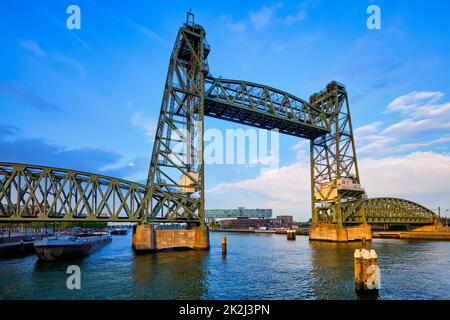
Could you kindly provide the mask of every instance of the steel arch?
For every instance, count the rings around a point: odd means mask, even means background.
[[[372,224],[432,224],[436,222],[437,216],[433,211],[419,204],[409,200],[399,198],[387,197],[381,197],[379,198],[375,198],[367,199],[364,204],[365,215],[367,223]],[[345,222],[346,223],[358,223],[360,222],[358,218],[354,216],[349,216]]]

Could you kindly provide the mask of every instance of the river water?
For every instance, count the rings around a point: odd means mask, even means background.
[[[353,254],[355,249],[362,247],[360,243],[342,243],[310,242],[306,236],[297,236],[296,241],[287,241],[285,235],[259,234],[211,233],[211,251],[176,251],[147,254],[135,254],[131,248],[131,233],[126,236],[113,236],[112,242],[84,259],[50,262],[40,262],[34,254],[23,258],[0,259],[0,299],[359,299],[354,290],[353,275]],[[433,242],[402,240],[375,239],[365,247],[375,249],[379,257],[379,266],[381,270],[381,288],[378,299],[450,299],[450,242]],[[79,265],[81,272],[81,290],[67,290],[66,281],[69,276],[66,272],[68,265]],[[221,235],[227,235],[228,253],[226,257],[221,256]]]

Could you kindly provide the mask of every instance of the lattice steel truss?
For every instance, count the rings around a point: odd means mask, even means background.
[[[408,200],[396,198],[370,198],[364,203],[366,221],[370,224],[435,224],[438,218],[434,212],[419,204]],[[350,216],[344,223],[357,223],[359,222],[356,216]]]
[[[84,172],[41,166],[6,163],[0,163],[0,222],[43,221],[117,221],[139,222],[146,219],[149,212],[148,204],[148,186],[128,181]]]
[[[209,47],[206,42],[204,29],[188,19],[178,33],[170,60],[165,87],[152,155],[147,184],[151,189],[151,209],[150,221],[170,220],[183,221],[197,225],[204,225],[204,181],[203,146],[204,90],[204,78],[209,69],[206,60],[209,51]]]
[[[248,125],[268,130],[277,129],[281,133],[309,139],[313,139],[328,132],[323,114],[321,110],[301,99],[295,96],[283,91],[259,84],[244,81],[207,77],[206,81],[205,108],[205,115],[216,118]]]
[[[170,221],[186,222],[191,226],[204,226],[204,170],[203,151],[204,115],[269,130],[276,129],[282,133],[310,140],[312,223],[332,223],[340,226],[352,223],[432,223],[436,217],[430,210],[406,200],[390,198],[367,199],[364,189],[360,188],[360,182],[347,93],[344,86],[334,81],[328,84],[325,90],[311,96],[308,102],[286,92],[266,86],[244,81],[215,78],[209,75],[207,60],[210,48],[206,41],[204,28],[193,21],[193,17],[190,13],[186,22],[179,30],[170,59],[165,86],[146,185],[89,173],[40,166],[0,163],[0,221],[93,221],[97,220],[142,222],[151,221],[165,222]]]
[[[362,188],[358,190],[351,190],[343,188],[339,189],[339,183],[346,179],[351,180],[354,185],[360,185],[359,175],[348,99],[346,90],[343,85],[333,81],[327,85],[326,89],[311,96],[310,103],[317,108],[321,110],[328,132],[320,137],[311,140],[310,145],[311,189],[312,223],[330,223],[342,226],[347,217],[356,215],[361,223],[365,223],[364,209],[365,193]],[[328,188],[321,188],[328,183]]]

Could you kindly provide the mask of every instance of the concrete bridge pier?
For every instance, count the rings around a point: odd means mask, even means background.
[[[197,250],[207,250],[210,248],[209,231],[206,227],[198,227],[190,229],[180,229],[160,230],[155,228],[155,225],[149,224],[139,224],[133,227],[132,246],[135,251],[157,251],[166,249],[183,248]]]
[[[325,241],[338,242],[361,241],[371,241],[372,237],[371,226],[367,224],[362,224],[357,226],[347,227],[340,227],[335,225],[329,224],[315,224],[310,228],[309,233],[309,239],[312,240]]]

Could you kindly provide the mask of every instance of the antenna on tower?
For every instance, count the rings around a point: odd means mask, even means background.
[[[189,25],[190,23],[190,19],[192,23],[191,25],[194,26],[194,13],[192,12],[192,8],[189,8],[191,9],[187,12],[186,13],[186,25]]]

